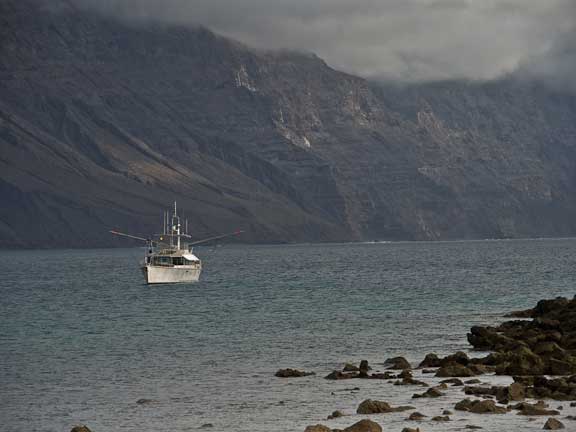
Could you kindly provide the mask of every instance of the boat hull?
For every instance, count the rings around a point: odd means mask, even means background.
[[[168,267],[147,265],[142,268],[147,284],[165,284],[176,283],[197,282],[199,279],[201,271],[201,266],[186,266]]]

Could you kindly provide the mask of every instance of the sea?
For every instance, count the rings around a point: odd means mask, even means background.
[[[144,249],[0,251],[0,430],[9,432],[32,431],[69,432],[74,425],[85,424],[94,432],[219,431],[244,432],[303,431],[307,425],[322,423],[332,428],[344,428],[365,417],[354,413],[363,399],[385,400],[395,405],[410,405],[430,417],[419,423],[406,421],[409,412],[367,416],[392,432],[416,426],[423,431],[464,430],[466,424],[480,426],[486,431],[541,431],[545,419],[533,420],[512,414],[482,416],[454,411],[454,402],[465,398],[460,388],[448,388],[445,396],[433,400],[411,399],[426,388],[396,385],[384,380],[327,381],[322,377],[347,363],[368,360],[373,370],[384,370],[387,357],[404,356],[415,366],[430,352],[445,355],[461,350],[473,356],[465,336],[472,325],[498,325],[506,312],[533,307],[539,299],[575,295],[576,239],[528,240],[272,245],[245,246],[229,245],[196,248],[195,252],[203,261],[203,272],[199,283],[147,286],[138,267]],[[316,372],[314,376],[284,379],[273,376],[278,369],[287,367]],[[429,419],[449,408],[452,421],[440,423]],[[509,377],[479,377],[488,383],[509,383]],[[567,403],[551,402],[551,406],[563,405],[563,416],[576,413]],[[416,378],[435,384],[439,379],[417,373]],[[325,419],[336,409],[346,416],[333,420]]]

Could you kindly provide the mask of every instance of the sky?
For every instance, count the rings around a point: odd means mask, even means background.
[[[119,17],[143,22],[155,21],[194,25],[199,24],[258,48],[273,49],[293,49],[315,53],[334,68],[365,77],[414,81],[461,78],[472,79],[493,79],[519,70],[524,75],[576,86],[576,0],[73,0],[76,4]]]

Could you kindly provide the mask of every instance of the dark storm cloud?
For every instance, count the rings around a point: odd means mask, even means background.
[[[574,13],[576,0],[204,0],[73,0],[77,5],[92,8],[124,18],[142,21],[157,20],[181,24],[202,24],[216,31],[260,48],[288,48],[315,52],[334,67],[365,76],[418,80],[453,78],[487,79],[511,72],[519,67],[528,68],[539,58],[550,62],[557,53],[562,36],[573,30],[576,17]],[[559,61],[557,67],[562,69],[572,67]],[[554,66],[546,69],[546,74],[554,73]]]

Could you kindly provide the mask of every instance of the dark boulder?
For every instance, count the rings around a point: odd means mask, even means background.
[[[332,432],[332,429],[324,425],[319,424],[315,425],[307,426],[304,432]]]
[[[385,360],[384,364],[390,369],[400,370],[411,369],[411,364],[403,357],[393,357],[395,358],[390,358],[386,360]]]
[[[558,420],[554,418],[549,418],[546,422],[543,428],[545,430],[555,430],[564,429],[565,427],[563,423]]]
[[[71,430],[71,432],[92,432],[87,426],[83,425],[75,425]]]
[[[419,364],[418,368],[431,368],[440,367],[441,365],[441,360],[436,354],[432,353],[426,355],[423,361]]]
[[[452,364],[442,367],[436,372],[435,377],[471,377],[476,375],[472,370],[463,365],[459,364]]]
[[[393,407],[389,404],[387,402],[367,399],[360,404],[357,409],[357,414],[375,414],[384,413],[399,412],[414,409],[414,407],[409,406],[405,406]]]
[[[364,419],[344,429],[343,432],[382,432],[381,426],[373,421],[366,419]]]
[[[282,369],[278,370],[275,374],[276,377],[286,378],[301,377],[310,376],[316,374],[313,372],[307,372],[289,368],[285,369]]]

